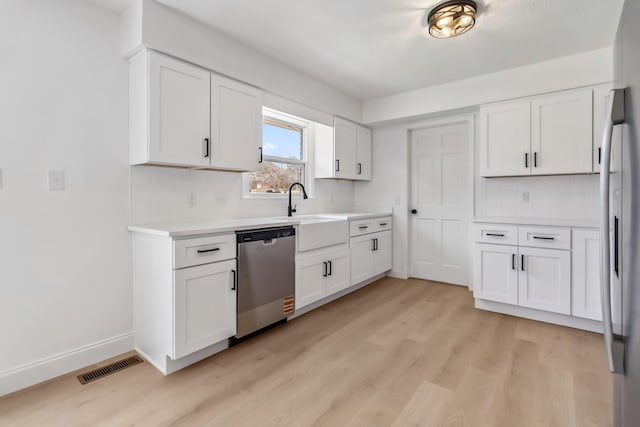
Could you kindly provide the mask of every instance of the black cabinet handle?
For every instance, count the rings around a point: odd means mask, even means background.
[[[237,275],[236,270],[231,270],[233,277],[232,286],[231,290],[236,290],[237,288]]]
[[[525,271],[525,255],[521,255],[521,270],[524,271]]]
[[[487,236],[504,237],[504,234],[498,233],[486,233]]]
[[[512,270],[515,270],[516,268],[515,264],[516,256],[515,254],[512,254],[511,266]]]
[[[323,262],[323,277],[327,277],[328,275],[328,266],[327,262]]]
[[[534,152],[534,167],[537,167],[537,152]]]
[[[209,151],[209,138],[204,138],[203,141],[203,156],[204,158],[208,158],[210,154]]]
[[[357,175],[358,174],[362,174],[362,163],[357,163],[358,169]]]
[[[554,240],[554,237],[535,236],[533,236],[533,239],[544,240]]]
[[[389,224],[386,222],[378,224],[381,226],[386,226]]]
[[[619,277],[619,218],[616,216],[614,216],[614,232],[613,230],[614,236],[614,270],[616,274],[616,277]]]
[[[336,164],[336,168],[335,171],[338,172],[340,171],[340,166],[339,159],[337,159],[335,160]]]
[[[371,239],[372,246],[371,251],[375,251],[376,249],[375,243],[375,239]]]
[[[530,153],[525,153],[525,168],[529,168],[528,161],[528,154]]]
[[[213,252],[218,251],[221,249],[219,248],[214,248],[210,249],[198,249],[197,252],[198,253],[200,254],[205,253]]]
[[[601,164],[601,147],[598,147],[598,164]]]
[[[415,209],[412,209],[411,212],[411,214],[416,214],[419,212]]]
[[[377,252],[378,248],[378,240],[377,238],[373,239],[375,240],[375,249]]]
[[[263,163],[263,149],[262,147],[258,147],[259,153],[259,163]]]
[[[328,276],[331,276],[332,274],[332,261],[328,261],[327,264],[328,262]]]
[[[364,225],[365,226],[360,226],[357,228],[362,229],[368,229],[368,226]]]

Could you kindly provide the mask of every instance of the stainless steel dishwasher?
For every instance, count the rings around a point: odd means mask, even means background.
[[[265,229],[237,232],[238,277],[237,304],[237,331],[236,338],[242,338],[256,331],[282,320],[294,313],[295,273],[295,229],[291,227],[281,227]]]

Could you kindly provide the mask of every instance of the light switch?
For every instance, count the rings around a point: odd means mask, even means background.
[[[48,171],[48,187],[49,191],[65,191],[65,175],[64,171]]]

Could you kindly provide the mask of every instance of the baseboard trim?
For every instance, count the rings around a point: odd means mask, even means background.
[[[0,373],[0,396],[8,394],[22,389],[54,378],[127,352],[133,350],[133,332],[129,332],[68,351],[11,369]]]
[[[580,318],[562,314],[549,312],[497,302],[479,299],[475,299],[475,307],[479,309],[505,314],[558,325],[600,333],[604,332],[602,323],[594,320]]]

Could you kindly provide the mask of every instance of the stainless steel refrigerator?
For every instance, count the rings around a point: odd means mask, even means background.
[[[609,360],[609,366],[613,374],[614,412],[614,426],[640,427],[640,92],[640,0],[625,0],[614,47],[614,73],[616,90],[611,93],[605,120],[607,125],[603,137],[600,184],[601,200],[601,270],[602,298],[605,333],[605,345]],[[616,132],[621,132],[621,138],[616,138]]]

